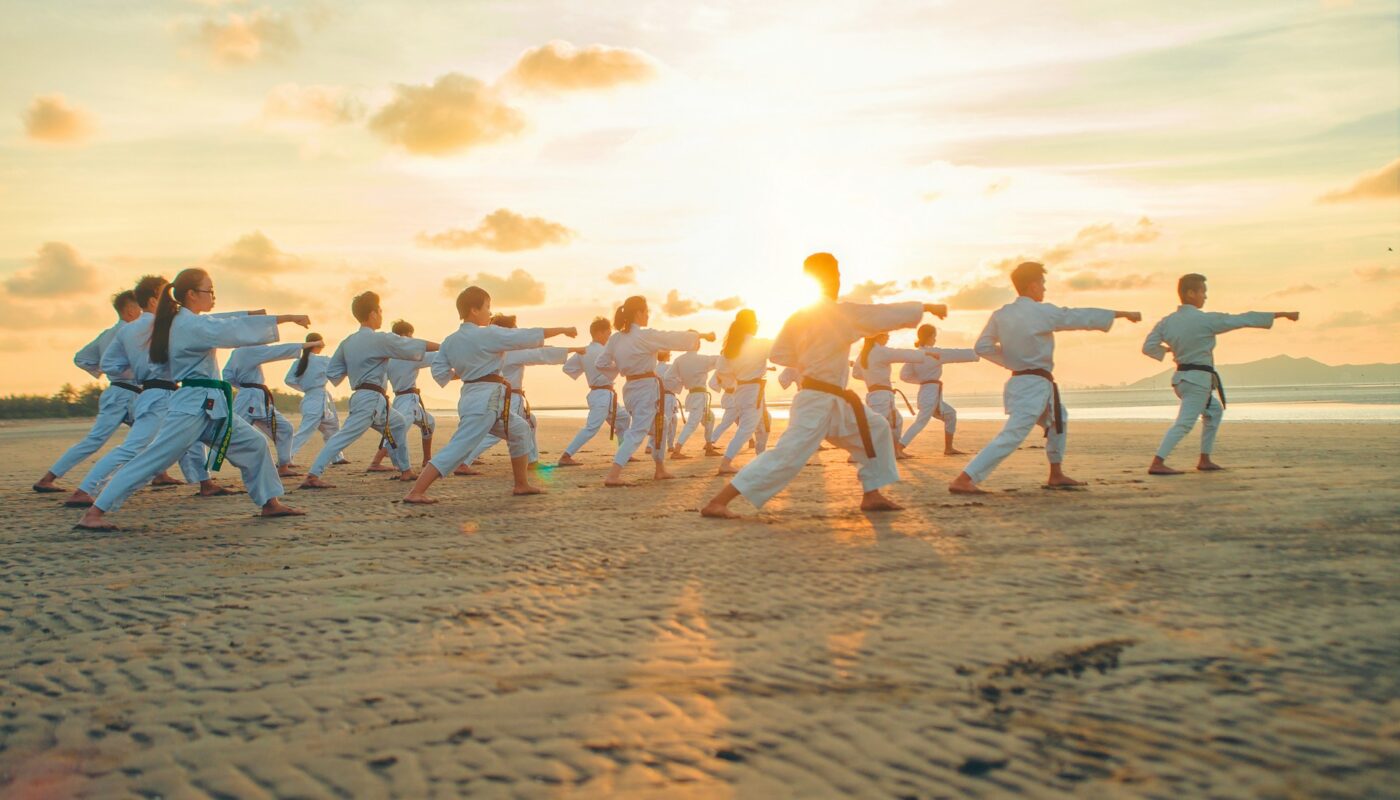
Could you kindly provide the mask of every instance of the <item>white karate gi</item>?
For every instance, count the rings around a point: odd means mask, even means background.
[[[394,393],[392,407],[406,418],[409,424],[419,426],[423,439],[431,436],[435,430],[436,419],[428,412],[421,399],[421,395],[416,392],[419,371],[431,368],[431,356],[427,352],[421,360],[390,359],[386,372],[390,387]]]
[[[615,465],[624,466],[648,437],[652,438],[653,460],[662,463],[666,455],[664,424],[657,442],[656,428],[661,388],[660,379],[655,376],[658,353],[663,350],[684,351],[698,348],[700,340],[698,333],[678,331],[661,331],[634,325],[627,330],[613,334],[595,363],[600,370],[615,368],[624,376],[651,376],[627,380],[623,392],[623,400],[631,419],[614,459]]]
[[[1196,365],[1214,368],[1213,352],[1218,334],[1244,328],[1271,328],[1275,317],[1269,312],[1249,312],[1238,314],[1207,312],[1188,304],[1182,304],[1176,311],[1160,320],[1149,333],[1143,345],[1143,353],[1159,361],[1170,351],[1177,365]],[[1224,409],[1213,397],[1214,377],[1211,373],[1199,371],[1177,371],[1173,376],[1172,385],[1181,402],[1178,417],[1165,435],[1156,454],[1165,460],[1175,447],[1193,429],[1197,417],[1204,420],[1200,452],[1204,455],[1211,454]]]
[[[303,393],[299,408],[300,419],[293,437],[291,449],[293,457],[309,441],[312,434],[319,430],[324,444],[340,429],[339,417],[333,401],[327,391],[327,373],[330,357],[312,353],[308,358],[305,371],[299,377],[296,373],[299,361],[293,363],[284,379],[286,385]],[[333,461],[345,460],[343,453],[337,453]]]
[[[716,370],[711,377],[709,385],[711,389],[720,393],[721,416],[707,440],[707,445],[716,446],[726,431],[738,421],[738,408],[734,402],[735,387],[732,376],[726,371],[722,371],[717,360]]]
[[[974,348],[980,357],[1013,371],[1040,369],[1053,372],[1054,333],[1058,331],[1091,330],[1108,331],[1114,323],[1114,311],[1091,308],[1064,308],[1022,296],[992,313]],[[1062,463],[1066,445],[1068,413],[1060,406],[1066,430],[1056,431],[1054,423],[1053,394],[1054,385],[1043,377],[1032,375],[1011,376],[1004,388],[1004,408],[1009,417],[1002,430],[964,469],[974,482],[981,482],[1012,452],[1021,444],[1035,425],[1041,425],[1046,431],[1046,455],[1050,464]]]
[[[128,374],[108,374],[109,384],[100,395],[97,415],[85,436],[65,451],[49,470],[57,477],[62,476],[103,447],[121,425],[131,423],[138,392],[118,385],[130,381],[132,376]],[[101,358],[121,328],[128,324],[119,320],[78,351],[74,357],[74,364],[97,379],[104,374],[100,367]]]
[[[896,403],[892,382],[892,364],[897,363],[911,364],[930,360],[930,356],[920,349],[893,348],[878,344],[872,347],[862,363],[859,356],[853,373],[866,383],[867,388],[866,403],[886,420],[895,439],[900,439],[903,431],[903,416]]]
[[[233,411],[221,390],[184,385],[169,397],[167,412],[156,436],[145,449],[116,472],[93,504],[103,512],[115,512],[130,496],[199,441],[218,452],[226,425],[231,428],[226,460],[238,467],[253,503],[260,507],[284,493],[269,451],[266,438]],[[170,328],[168,370],[171,381],[195,379],[219,380],[220,370],[215,350],[274,342],[278,340],[277,317],[267,315],[223,317],[197,314],[183,307],[177,311]]]
[[[501,375],[510,383],[513,390],[511,394],[511,412],[526,420],[529,431],[528,463],[534,463],[539,459],[536,431],[537,421],[529,411],[523,387],[525,367],[531,365],[563,365],[570,354],[565,347],[540,347],[507,352],[502,359]],[[465,463],[472,463],[489,449],[502,440],[489,433],[469,456]]]
[[[761,506],[793,479],[825,440],[850,452],[858,464],[858,476],[866,493],[898,481],[892,436],[880,416],[856,399],[859,410],[866,418],[875,455],[869,458],[861,439],[855,409],[843,398],[814,389],[800,389],[792,401],[788,427],[776,445],[749,462],[731,481],[734,488],[756,506]],[[791,315],[773,343],[769,358],[773,363],[794,368],[804,378],[822,382],[844,389],[848,380],[851,345],[861,339],[897,329],[916,326],[922,318],[923,307],[921,303],[875,304],[844,303],[825,298]]]
[[[920,362],[906,363],[901,369],[899,375],[901,381],[918,385],[916,400],[918,411],[915,419],[902,435],[901,444],[907,448],[925,427],[931,419],[936,418],[942,420],[945,434],[951,435],[955,433],[957,424],[956,410],[944,400],[942,377],[943,365],[950,363],[970,363],[978,361],[979,357],[973,349],[944,348],[930,346],[919,348],[930,357]]]
[[[703,425],[704,439],[708,443],[712,438],[715,420],[710,405],[710,394],[707,388],[707,379],[710,372],[716,368],[720,355],[703,355],[695,351],[688,351],[676,357],[672,365],[678,378],[687,391],[684,407],[687,419],[675,441],[675,447],[683,447],[693,433]]]
[[[294,428],[270,399],[270,387],[266,395],[261,388],[267,385],[262,365],[270,362],[298,358],[304,348],[303,344],[294,342],[275,345],[262,345],[237,348],[228,355],[222,373],[223,379],[238,389],[235,399],[235,412],[268,437],[275,446],[278,467],[291,463]]]
[[[95,498],[114,473],[146,448],[155,438],[168,410],[168,401],[174,391],[150,385],[150,381],[170,381],[168,365],[150,362],[149,346],[154,320],[153,313],[143,312],[141,317],[121,327],[102,355],[100,367],[106,374],[129,374],[133,382],[141,385],[143,390],[136,398],[130,430],[121,445],[109,451],[95,463],[78,487],[79,490]],[[203,445],[195,441],[179,459],[180,468],[187,482],[196,483],[209,479]],[[244,316],[244,311],[210,316]]]
[[[449,474],[462,464],[488,434],[506,440],[511,458],[530,455],[531,430],[524,418],[508,409],[506,383],[479,381],[490,375],[500,376],[506,353],[516,350],[542,347],[544,339],[544,328],[509,328],[463,322],[457,331],[446,337],[431,362],[431,374],[440,385],[445,386],[453,379],[461,379],[463,383],[458,402],[459,425],[451,438],[429,461],[443,475]]]
[[[679,427],[680,393],[684,386],[672,363],[658,363],[656,371],[661,380],[661,384],[665,393],[664,402],[666,449],[674,449],[677,432]]]
[[[358,440],[370,428],[382,433],[387,426],[395,443],[388,449],[394,467],[402,472],[410,469],[407,435],[408,421],[403,415],[389,407],[386,384],[387,362],[392,358],[415,360],[422,359],[428,342],[362,326],[339,344],[328,365],[326,377],[335,386],[349,376],[351,387],[369,383],[386,390],[384,395],[370,389],[359,389],[352,392],[346,422],[323,446],[307,474],[321,476],[338,454]]]
[[[630,417],[618,398],[614,388],[617,372],[616,366],[605,370],[599,369],[596,363],[605,346],[594,341],[587,346],[585,354],[572,354],[563,365],[564,373],[575,380],[584,375],[590,390],[586,398],[588,414],[584,425],[563,452],[572,456],[593,439],[607,421],[613,405],[617,404],[615,421],[616,431],[625,431],[630,424]]]
[[[725,452],[725,458],[731,460],[739,455],[750,438],[756,438],[756,451],[761,454],[766,448],[768,428],[768,417],[762,384],[755,381],[766,381],[768,357],[772,344],[771,340],[750,337],[744,341],[739,353],[732,359],[721,355],[715,371],[734,381],[736,388],[732,400],[736,418],[736,431]]]

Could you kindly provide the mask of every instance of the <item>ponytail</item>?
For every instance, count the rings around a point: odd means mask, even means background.
[[[861,351],[859,358],[859,362],[862,368],[868,368],[868,361],[869,355],[875,345],[876,346],[878,337],[870,337],[865,339]]]
[[[725,337],[721,352],[724,357],[732,360],[739,355],[746,340],[757,332],[757,321],[755,313],[749,309],[743,309],[738,312]]]
[[[632,296],[627,298],[621,306],[616,310],[614,318],[614,328],[620,332],[625,332],[633,325],[638,314],[647,309],[647,303],[645,298],[641,296]]]
[[[303,348],[303,349],[294,373],[298,378],[304,375],[308,365],[309,359],[314,348]],[[323,338],[321,334],[313,332],[306,335],[306,342],[322,342]]]
[[[161,294],[155,317],[149,351],[152,363],[167,364],[169,360],[169,337],[171,326],[185,296],[207,278],[207,274],[204,270],[196,268],[187,268],[178,274],[173,283],[167,285]]]

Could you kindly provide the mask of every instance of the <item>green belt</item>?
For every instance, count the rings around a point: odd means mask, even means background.
[[[232,386],[229,382],[214,379],[196,378],[188,378],[181,381],[181,387],[212,389],[220,391],[224,396],[226,403],[226,415],[221,430],[216,434],[214,446],[211,450],[207,466],[210,471],[220,471],[230,444],[233,425],[232,419],[233,415],[232,408],[233,399]]]

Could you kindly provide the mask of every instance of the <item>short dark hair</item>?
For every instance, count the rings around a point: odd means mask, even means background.
[[[601,331],[605,331],[610,330],[611,326],[610,322],[605,318],[600,316],[594,318],[589,327],[590,334],[596,335]]]
[[[367,321],[371,313],[380,309],[380,299],[376,292],[367,291],[353,298],[351,307],[352,313],[357,320],[363,323]]]
[[[144,309],[151,300],[158,297],[164,287],[168,282],[163,276],[151,275],[146,275],[139,280],[133,290],[135,301]]]
[[[1204,288],[1206,284],[1206,278],[1203,274],[1191,273],[1179,277],[1177,290],[1180,301],[1185,302],[1185,296],[1188,291],[1196,291]]]
[[[922,324],[917,330],[917,341],[921,342],[936,334],[937,330],[933,324]]]
[[[412,336],[415,330],[413,325],[407,321],[401,319],[395,321],[391,327],[392,333],[402,336]]]
[[[126,305],[131,304],[136,305],[140,307],[133,290],[126,290],[115,294],[112,298],[112,305],[115,311],[120,313]]]
[[[1028,261],[1018,265],[1011,273],[1011,280],[1018,294],[1024,295],[1030,283],[1043,278],[1047,271],[1041,262]]]
[[[819,252],[808,256],[803,263],[803,271],[812,276],[822,285],[824,291],[833,294],[839,291],[840,278],[838,261],[830,252]]]
[[[477,286],[470,286],[459,293],[456,299],[456,307],[460,318],[465,319],[470,310],[482,308],[490,299],[489,293]]]

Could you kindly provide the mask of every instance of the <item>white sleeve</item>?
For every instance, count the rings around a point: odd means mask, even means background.
[[[1156,360],[1160,361],[1164,359],[1169,350],[1163,338],[1164,326],[1167,319],[1163,318],[1157,322],[1147,336],[1142,347],[1143,354]]]

